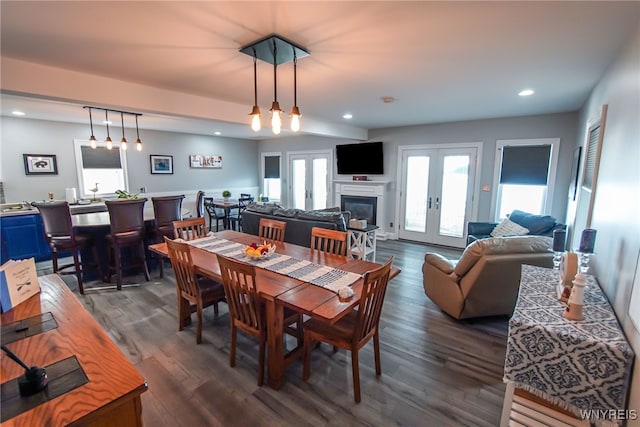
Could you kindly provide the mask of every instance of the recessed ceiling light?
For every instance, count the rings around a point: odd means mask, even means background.
[[[214,135],[221,135],[221,132],[220,131],[216,131],[215,130]]]
[[[103,121],[103,124],[108,125],[112,125],[112,121],[105,121],[107,120]]]
[[[345,113],[342,117],[344,118],[342,119],[348,119],[346,120],[352,119],[353,115],[352,117],[352,114],[349,113]]]
[[[535,93],[534,90],[530,89],[524,89],[517,94],[520,96],[529,96],[534,94]]]
[[[380,99],[385,103],[391,103],[395,102],[395,98],[391,96],[384,96]]]
[[[26,114],[23,112],[18,110],[14,110],[13,112],[12,110],[12,114],[18,116],[23,116]]]

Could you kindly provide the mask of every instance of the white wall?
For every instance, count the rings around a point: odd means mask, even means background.
[[[374,180],[388,180],[393,182],[387,186],[385,231],[392,232],[388,227],[389,222],[398,223],[395,217],[396,196],[398,189],[395,181],[396,177],[398,146],[409,145],[483,142],[483,157],[481,161],[481,179],[476,185],[476,191],[479,199],[477,220],[489,220],[491,204],[491,192],[481,192],[480,188],[484,183],[493,186],[494,163],[496,140],[503,139],[560,138],[560,151],[553,204],[549,213],[561,221],[565,218],[573,152],[575,145],[578,113],[568,113],[436,124],[369,130],[369,141],[384,141],[384,175],[370,176]],[[282,152],[284,161],[287,151],[329,149],[334,150],[334,179],[351,179],[351,176],[340,176],[335,173],[335,145],[355,142],[351,140],[310,136],[298,136],[285,139],[263,141],[259,143],[259,152]],[[283,162],[283,174],[286,180],[286,166]]]
[[[591,264],[602,287],[610,300],[636,355],[635,367],[632,378],[632,386],[629,408],[640,411],[640,364],[638,360],[640,353],[640,332],[633,325],[628,314],[630,297],[633,286],[640,293],[640,278],[635,274],[640,257],[640,29],[638,29],[618,58],[608,70],[593,91],[581,112],[578,131],[578,145],[583,145],[588,120],[598,112],[603,104],[608,104],[608,109],[593,213],[592,228],[598,229],[595,250],[595,255]],[[575,230],[574,241],[579,241],[581,230]],[[640,426],[640,420],[631,421],[629,425]]]
[[[258,187],[256,169],[258,163],[257,144],[253,141],[220,137],[155,131],[141,129],[140,134],[144,147],[142,152],[130,149],[127,153],[127,161],[130,192],[138,193],[141,187],[147,187],[146,196],[181,193],[188,194],[201,190],[216,194],[228,188],[235,195],[245,191],[257,195]],[[64,199],[64,188],[78,186],[73,145],[73,139],[89,139],[89,125],[9,117],[2,117],[0,155],[0,179],[4,185],[5,198],[8,203],[46,199],[48,192],[53,192],[57,199]],[[35,154],[53,154],[57,156],[58,175],[36,176],[25,174],[22,153]],[[223,169],[190,169],[188,154],[222,155]],[[172,155],[174,162],[174,175],[150,174],[150,154]],[[107,135],[103,126],[94,126],[94,133],[100,140]],[[122,136],[120,127],[110,127],[111,135],[116,141]],[[129,141],[135,140],[133,136],[128,136]]]

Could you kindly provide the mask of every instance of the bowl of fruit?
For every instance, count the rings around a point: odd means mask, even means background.
[[[264,259],[268,258],[271,254],[275,253],[276,246],[272,244],[267,244],[266,242],[262,244],[253,243],[249,246],[245,247],[243,251],[246,256],[253,259]]]

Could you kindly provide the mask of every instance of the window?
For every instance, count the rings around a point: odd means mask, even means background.
[[[281,201],[281,169],[280,160],[281,158],[280,153],[262,153],[262,174],[263,178],[262,187],[262,195],[272,201]]]
[[[126,170],[126,156],[125,151],[121,150],[118,143],[114,143],[112,149],[109,151],[104,143],[99,143],[95,149],[91,148],[89,140],[75,140],[74,144],[79,187],[79,197],[84,198],[89,198],[109,196],[114,196],[116,190],[123,190],[128,191],[128,182]]]
[[[496,179],[497,189],[494,219],[499,220],[504,218],[515,209],[537,214],[543,214],[550,208],[553,186],[559,141],[558,139],[542,139],[538,140],[507,140],[497,141],[496,166]]]

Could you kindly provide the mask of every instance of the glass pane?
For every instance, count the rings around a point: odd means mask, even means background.
[[[313,173],[312,196],[312,209],[323,209],[327,207],[327,158],[317,158],[313,160]]]
[[[304,159],[294,159],[292,162],[292,208],[305,209],[305,192],[306,184],[305,186],[306,174],[306,163]]]
[[[426,232],[428,186],[430,157],[426,156],[408,156],[407,161],[406,192],[405,214],[404,223],[404,229],[408,231],[422,232]]]
[[[116,190],[125,190],[124,174],[122,169],[83,169],[82,171],[84,188],[81,190],[84,197],[88,196],[93,197],[94,193],[92,189],[99,188],[95,193],[96,196],[111,194],[114,194]]]
[[[445,156],[443,163],[442,187],[440,205],[440,220],[439,235],[455,237],[464,237],[465,217],[468,185],[469,163],[471,158],[467,155],[458,155],[456,156]]]
[[[546,186],[524,185],[519,185],[501,184],[501,198],[499,201],[499,218],[503,219],[515,209],[520,210],[534,214],[542,214],[546,190]]]
[[[270,201],[281,201],[281,182],[280,178],[265,178],[263,184],[264,192],[263,196],[268,197]]]

